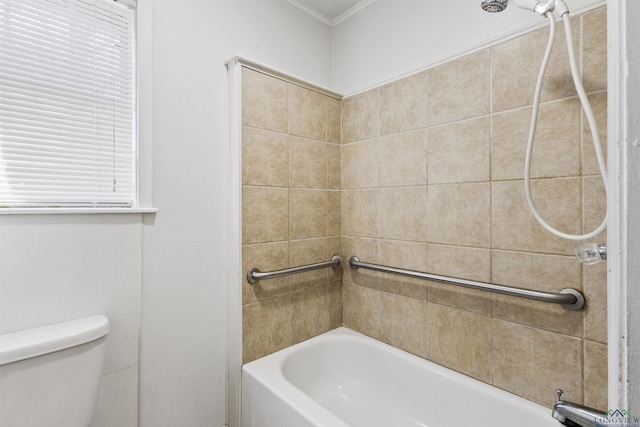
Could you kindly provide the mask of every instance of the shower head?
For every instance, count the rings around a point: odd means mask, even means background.
[[[505,10],[510,1],[520,8],[536,12],[544,16],[548,12],[553,10],[556,6],[560,6],[563,13],[568,10],[564,4],[564,0],[548,0],[544,1],[540,0],[482,0],[481,5],[482,9],[492,13],[501,12]]]
[[[494,13],[501,12],[505,10],[508,4],[509,0],[482,0],[481,5],[482,9],[487,12]]]

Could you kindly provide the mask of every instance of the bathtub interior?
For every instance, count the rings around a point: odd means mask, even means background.
[[[466,427],[472,425],[480,427],[510,427],[514,425],[521,427],[559,427],[558,421],[551,419],[551,410],[514,395],[382,343],[346,328],[342,327],[246,365],[253,376],[275,395],[285,402],[290,409],[304,414],[307,419],[315,419],[307,410],[315,406],[313,413],[318,414],[327,411],[348,426],[357,427],[397,426]],[[273,370],[280,379],[273,381]],[[344,425],[313,423],[309,425]],[[269,376],[272,380],[264,379],[263,375]]]

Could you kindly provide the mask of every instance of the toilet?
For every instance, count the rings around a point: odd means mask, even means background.
[[[106,336],[109,331],[109,320],[103,314],[32,329],[0,335],[0,427],[88,427],[93,417],[103,372]]]

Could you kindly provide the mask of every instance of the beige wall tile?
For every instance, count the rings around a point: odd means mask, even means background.
[[[326,261],[334,254],[339,254],[341,245],[341,147],[341,102],[307,89],[296,86],[251,70],[243,70],[243,123],[244,127],[243,166],[243,270],[257,265],[265,272],[288,267]],[[243,277],[243,361],[248,362],[325,331],[342,325],[342,268],[320,270],[257,283],[251,287]],[[328,232],[334,237],[326,238]]]
[[[507,41],[491,48],[492,62],[492,112],[499,112],[532,104],[536,82],[548,39],[548,27],[541,29]],[[576,94],[571,75],[564,32],[561,27],[557,29],[554,47],[545,76],[541,98],[543,102],[549,100],[566,98]],[[576,18],[572,18],[573,38],[577,42],[580,27]]]
[[[485,382],[491,383],[491,317],[443,306],[438,304],[429,303],[427,317],[429,348],[428,352],[433,361]]]
[[[289,219],[288,214],[289,198],[288,189],[284,188],[253,187],[243,186],[243,206],[242,211],[243,219],[242,223],[243,235],[243,244],[280,241],[287,240],[289,235]]]
[[[353,190],[351,191],[343,191],[341,200],[342,214],[342,231],[343,235],[351,236],[370,237],[378,237],[378,190]]]
[[[583,229],[583,233],[589,233],[597,229],[604,219],[607,213],[606,194],[601,176],[583,177],[583,220],[584,224]],[[600,242],[606,242],[606,229],[594,238]]]
[[[289,161],[288,157],[289,145],[286,135],[247,127],[243,127],[242,144],[243,168],[243,185],[269,186],[286,187],[289,182],[288,172],[289,168]]]
[[[384,240],[379,240],[379,247],[380,253],[379,264],[416,271],[425,271],[427,258],[426,244],[422,242],[415,242]],[[411,278],[392,274],[382,274],[381,279],[380,286],[383,291],[402,295],[416,299],[426,300],[427,294],[427,284],[424,280]]]
[[[492,312],[492,294],[486,291],[462,287],[446,283],[428,281],[428,296],[429,302],[462,310],[489,316]]]
[[[428,257],[427,272],[439,275],[485,282],[490,282],[491,270],[491,254],[489,249],[472,248],[468,247],[439,245],[429,244],[427,251]],[[439,304],[487,315],[491,315],[491,294],[485,291],[466,288],[448,284],[429,282],[429,301]]]
[[[327,211],[326,216],[327,220],[326,235],[329,236],[336,236],[340,235],[341,231],[341,195],[340,191],[329,191],[326,193],[327,201]]]
[[[428,118],[430,126],[441,124],[488,114],[490,110],[490,62],[489,49],[480,51],[446,63],[428,71]]]
[[[529,210],[525,197],[522,181],[499,181],[492,184],[492,237],[493,247],[497,249],[563,254],[568,255],[573,253],[574,243],[556,237],[539,225]],[[532,180],[532,193],[538,211],[547,222],[566,233],[578,233],[580,224],[579,218],[580,212],[580,191],[578,178],[557,178],[559,179]]]
[[[429,244],[427,250],[428,255],[427,270],[431,273],[440,275],[457,277],[471,280],[487,282],[491,281],[491,254],[489,249],[473,248],[469,247]]]
[[[421,72],[416,74],[388,84],[380,88],[380,135],[386,135],[426,127],[428,123],[427,118],[428,101],[427,92],[427,88],[428,72]]]
[[[415,242],[391,240],[385,240],[381,239],[378,241],[380,254],[378,261],[383,264],[400,268],[412,270],[423,271],[427,268],[427,250],[425,242]]]
[[[327,129],[327,113],[326,96],[319,93],[290,83],[288,85],[289,107],[289,134],[324,141],[326,141]]]
[[[376,263],[380,261],[379,256],[379,240],[376,238],[366,238],[349,236],[344,233],[341,236],[341,244],[343,253],[346,257],[357,256],[364,262]],[[349,278],[345,276],[345,280]]]
[[[583,49],[582,64],[583,68],[582,75],[584,87],[587,92],[607,89],[607,12],[606,7],[602,7],[582,15],[583,25]]]
[[[363,286],[374,288],[379,288],[380,274],[371,271],[363,270],[356,270],[349,267],[349,258],[356,255],[363,262],[377,263],[379,260],[379,245],[377,239],[369,238],[350,237],[342,233],[341,240],[342,252],[344,255],[344,267],[343,282],[348,281]]]
[[[337,190],[341,190],[341,151],[340,146],[331,144],[327,144],[327,166],[327,183],[326,185],[328,189]]]
[[[341,118],[342,104],[341,100],[336,99],[329,97],[326,98],[327,108],[327,141],[334,143],[341,143]]]
[[[427,184],[427,156],[426,149],[427,134],[425,129],[390,136],[379,139],[378,150],[379,148],[379,182],[380,186],[388,187],[393,186],[422,185]]]
[[[574,176],[580,174],[580,105],[577,99],[561,100],[541,105],[531,159],[531,178],[547,177]],[[523,179],[524,164],[531,120],[531,108],[526,108],[493,115],[492,155],[492,174],[494,180],[517,179]]]
[[[380,339],[385,342],[396,347],[419,356],[427,357],[426,349],[428,340],[427,335],[427,304],[425,300],[419,300],[395,294],[385,292],[381,292],[380,297],[380,311],[382,314],[380,317]]]
[[[493,283],[554,293],[566,288],[582,289],[582,270],[580,265],[573,256],[564,256],[518,252],[508,252],[496,250],[492,252],[492,267]],[[494,295],[493,313],[494,317],[547,330],[577,337],[583,337],[583,312],[570,310],[558,305],[502,295]]]
[[[341,244],[341,237],[338,235],[330,237],[327,237],[327,251],[326,256],[327,254],[328,259],[335,255],[343,256]],[[335,278],[336,280],[341,279],[342,275],[341,274]]]
[[[606,165],[607,157],[607,93],[600,93],[588,97],[591,106],[595,117],[602,150],[604,159]],[[583,171],[582,173],[586,175],[599,175],[600,171],[593,143],[592,133],[585,114],[583,112],[583,144],[582,149],[583,159],[582,163]]]
[[[561,289],[568,287],[581,289],[581,264],[577,262],[574,256],[564,256],[523,252],[513,252],[494,250],[492,254],[492,280],[497,283],[511,286],[528,288],[545,292],[557,292]]]
[[[380,292],[371,288],[360,286],[350,282],[343,282],[343,292],[344,322],[345,326],[377,339],[380,337]]]
[[[428,214],[427,235],[430,243],[438,243],[456,245],[484,247],[489,247],[490,243],[490,183],[470,183],[468,184],[441,184],[428,186]]]
[[[608,407],[608,369],[607,346],[603,344],[588,341],[584,341],[584,405],[606,411]]]
[[[342,188],[347,189],[375,188],[379,186],[378,140],[371,140],[342,146],[341,156],[342,166],[341,174]]]
[[[291,345],[291,295],[288,294],[243,305],[243,363],[247,363]]]
[[[346,143],[370,139],[379,136],[379,106],[380,104],[379,89],[376,89],[344,99],[342,103],[342,142]]]
[[[310,239],[289,241],[289,267],[293,267],[327,261],[327,238],[321,238],[319,239]],[[327,285],[329,281],[329,269],[321,269],[304,273],[296,274],[290,276],[290,283],[292,292],[300,291],[307,288],[318,286]]]
[[[596,265],[584,266],[584,292],[586,302],[584,312],[584,335],[586,339],[606,344],[607,342],[607,264],[604,262]]]
[[[493,319],[493,339],[494,385],[548,407],[552,406],[556,398],[554,390],[561,387],[565,392],[563,399],[578,402],[582,402],[582,344],[580,339],[499,320]]]
[[[411,187],[400,187],[384,188],[380,189],[379,198],[379,212],[380,234],[381,238],[409,241],[426,242],[427,236],[427,190],[426,185]]]
[[[560,333],[568,336],[581,337],[583,333],[582,312],[565,309],[558,305],[499,294],[493,294],[493,316],[497,319],[502,319],[548,331]]]
[[[289,237],[292,239],[299,239],[326,236],[326,191],[322,190],[292,189],[289,192],[289,217],[290,231]]]
[[[492,270],[494,283],[549,292],[559,292],[562,288],[569,287],[581,289],[581,268],[572,256],[563,256],[527,253],[523,252],[508,252],[496,250],[493,254]],[[512,321],[574,336],[582,336],[583,329],[582,320],[582,312],[567,310],[560,306],[500,295],[496,295],[494,299],[493,312],[494,316]],[[514,233],[523,239],[533,239],[537,237],[539,241],[529,242],[531,251],[541,251],[549,241],[544,238],[552,235],[546,231],[543,235],[533,233],[525,227],[519,227],[518,217],[511,210],[509,216],[519,230]],[[498,246],[504,242],[494,240],[494,245]],[[522,248],[522,242],[512,246]],[[499,233],[506,233],[506,229],[500,229]],[[500,202],[498,196],[494,196],[494,200]],[[507,189],[500,187],[497,192]],[[523,214],[527,214],[526,209]]]
[[[289,184],[291,188],[304,188],[325,189],[327,181],[327,144],[303,138],[293,137],[289,137]]]
[[[287,83],[281,80],[271,77],[259,72],[242,67],[242,122],[244,126],[250,126],[282,133],[288,133],[288,96]]]
[[[287,242],[272,243],[252,245],[244,245],[242,249],[242,271],[243,275],[242,286],[242,300],[244,304],[258,300],[266,299],[289,292],[289,277],[285,277],[260,281],[253,285],[248,283],[246,275],[251,268],[257,268],[263,272],[284,269],[289,267],[289,246]]]
[[[335,255],[341,256],[342,260],[342,267],[335,267],[327,270],[328,275],[329,283],[338,282],[342,281],[343,274],[343,270],[347,268],[348,261],[342,251],[341,242],[340,236],[327,237],[327,248],[326,259],[329,260]]]
[[[329,323],[329,330],[331,330],[343,326],[343,314],[342,291],[342,281],[328,285],[328,301]]]
[[[523,179],[524,164],[527,144],[531,120],[531,108],[524,108],[522,109],[510,110],[505,112],[492,115],[491,157],[492,169],[492,180]],[[540,153],[545,154],[544,150],[541,150],[539,145],[534,145],[534,155],[531,160],[536,160],[540,159]]]
[[[327,285],[325,285],[291,293],[291,338],[292,344],[298,343],[328,331],[329,329],[329,313]]]
[[[490,180],[490,117],[480,118],[429,128],[428,159],[428,184],[485,181]]]

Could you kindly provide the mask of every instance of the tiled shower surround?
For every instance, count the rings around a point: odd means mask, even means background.
[[[269,270],[329,259],[332,254],[357,255],[362,261],[550,292],[569,287],[583,290],[587,302],[584,311],[569,311],[551,304],[361,270],[344,269],[344,273],[328,270],[263,283],[256,290],[243,283],[244,361],[254,359],[342,324],[412,353],[544,405],[553,405],[556,386],[565,390],[564,398],[607,409],[606,265],[581,266],[572,255],[575,243],[554,237],[535,222],[526,205],[522,176],[534,85],[548,35],[547,27],[437,66],[397,81],[339,101],[246,69],[243,75],[244,131],[243,264]],[[605,198],[591,142],[591,135],[572,84],[563,32],[559,26],[556,45],[546,77],[532,167],[534,199],[540,212],[551,224],[566,232],[579,233],[593,230],[604,216]],[[572,18],[574,37],[586,89],[597,117],[601,138],[606,143],[606,10],[602,8]],[[606,242],[605,234],[593,241]],[[341,108],[341,131],[337,123]]]
[[[254,267],[267,271],[330,260],[332,256],[340,253],[340,100],[286,82],[244,67],[242,71],[243,173],[243,273]],[[342,325],[341,279],[342,269],[321,270],[264,281],[251,285],[243,278],[243,361],[248,362]]]

